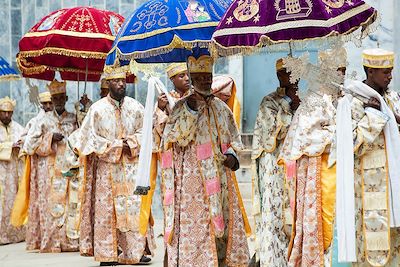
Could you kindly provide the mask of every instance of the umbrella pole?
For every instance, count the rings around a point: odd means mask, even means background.
[[[192,84],[191,75],[189,69],[190,71],[189,66],[188,56],[186,59],[187,72],[189,77],[190,88],[189,91],[190,89],[189,93],[190,92],[194,91],[192,90],[193,86]]]
[[[78,86],[80,86],[80,82],[79,71],[77,74],[78,78],[77,76],[78,80],[77,83],[78,83],[77,88],[77,98],[79,102],[80,87]]]
[[[291,40],[289,43],[289,54],[288,55],[289,57],[293,57],[292,44]]]
[[[88,61],[86,58],[86,65],[85,78],[84,93],[85,96],[86,94],[87,83],[88,71]]]

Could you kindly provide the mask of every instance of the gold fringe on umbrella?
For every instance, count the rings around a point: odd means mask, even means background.
[[[103,59],[107,58],[107,53],[90,51],[83,51],[67,49],[63,48],[51,47],[47,47],[39,50],[23,51],[19,51],[19,56],[23,58],[36,57],[42,56],[45,55],[60,55],[79,58]]]
[[[101,71],[93,71],[87,70],[89,71],[73,68],[53,67],[42,65],[38,65],[31,62],[28,62],[25,58],[21,58],[19,54],[17,57],[17,65],[19,70],[24,74],[29,75],[40,74],[48,70],[63,72],[81,73],[83,74],[88,73],[86,74],[100,75],[104,72]]]

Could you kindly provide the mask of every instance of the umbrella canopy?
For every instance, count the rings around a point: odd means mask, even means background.
[[[8,81],[17,80],[21,78],[16,70],[11,67],[6,60],[2,57],[0,57],[0,81]]]
[[[294,44],[298,42],[321,40],[327,40],[327,37],[348,35],[361,29],[361,33],[365,31],[366,27],[372,23],[377,18],[377,11],[361,0],[266,0],[262,1],[258,0],[235,0],[225,14],[217,28],[213,36],[218,54],[224,56],[239,53],[246,53],[258,48],[266,46],[271,46],[290,42]]]
[[[113,65],[118,57],[122,65],[132,59],[144,63],[157,63],[184,62],[190,54],[194,54],[198,55],[208,53],[208,47],[211,42],[212,35],[221,18],[231,2],[230,0],[149,0],[136,9],[125,22],[114,43],[109,56],[106,61],[106,65]]]
[[[53,12],[41,19],[28,33],[24,35],[19,44],[20,51],[18,55],[18,65],[24,77],[33,77],[47,80],[54,77],[54,72],[59,71],[63,79],[68,80],[85,80],[85,74],[88,74],[87,80],[92,81],[98,81],[103,70],[105,59],[111,47],[116,35],[122,24],[124,19],[121,15],[110,11],[97,9],[90,7],[76,7],[72,8],[61,9]]]

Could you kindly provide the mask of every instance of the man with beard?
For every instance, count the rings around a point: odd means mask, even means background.
[[[25,229],[22,227],[15,227],[11,225],[10,218],[13,205],[17,192],[19,179],[22,174],[23,163],[18,158],[18,154],[20,145],[18,141],[23,131],[23,127],[12,119],[13,111],[17,102],[7,97],[0,99],[0,203],[1,207],[0,218],[0,245],[20,242],[24,240],[25,236]]]
[[[279,82],[279,86],[276,91],[264,97],[262,101],[258,112],[253,135],[253,151],[252,155],[253,165],[253,212],[255,216],[256,224],[256,249],[260,262],[261,266],[287,266],[287,251],[290,237],[287,236],[284,228],[286,224],[291,224],[291,218],[287,218],[289,206],[287,193],[285,189],[285,177],[284,168],[277,165],[277,159],[289,128],[294,113],[300,104],[300,100],[297,94],[298,88],[298,80],[295,84],[290,82],[290,74],[283,65],[283,60],[279,59],[276,63],[276,71]]]
[[[352,262],[357,266],[393,266],[399,263],[400,235],[399,229],[400,225],[400,185],[399,181],[400,171],[398,164],[400,156],[400,136],[399,131],[400,115],[400,99],[398,93],[389,89],[389,85],[391,81],[395,55],[391,52],[381,49],[368,49],[363,51],[363,64],[367,78],[363,81],[351,81],[345,89],[347,95],[339,101],[337,116],[337,180],[337,206],[336,211],[338,234],[338,257],[340,262]]]
[[[107,82],[110,90],[108,96],[103,98],[92,105],[78,132],[79,138],[70,138],[69,142],[73,150],[81,156],[93,156],[97,158],[97,166],[92,170],[95,182],[94,187],[86,187],[86,190],[92,190],[92,194],[95,200],[92,215],[93,228],[81,229],[81,236],[90,234],[82,231],[92,231],[93,241],[93,252],[95,261],[99,261],[101,266],[107,266],[119,264],[133,264],[151,261],[146,255],[152,254],[150,250],[155,246],[151,227],[149,227],[144,236],[139,232],[141,197],[134,194],[142,128],[143,120],[143,106],[133,98],[126,96],[126,69],[122,67],[116,67],[105,70]],[[91,212],[84,208],[82,214]]]
[[[212,96],[212,79],[213,59],[208,56],[202,56],[197,59],[191,56],[188,60],[189,70],[194,88],[194,92],[178,101],[173,109],[165,127],[161,144],[161,163],[163,179],[163,186],[164,225],[166,249],[165,264],[169,266],[238,266],[247,265],[249,258],[249,253],[246,236],[249,231],[246,215],[242,211],[242,203],[236,180],[232,177],[232,171],[239,169],[239,162],[235,152],[243,147],[237,127],[234,121],[233,115],[228,106],[221,100]]]
[[[24,152],[32,157],[31,170],[31,180],[37,180],[40,191],[38,195],[39,214],[40,228],[37,233],[40,237],[40,244],[34,244],[27,249],[40,249],[41,252],[50,252],[77,251],[78,247],[78,237],[76,233],[70,233],[67,231],[66,222],[71,219],[69,214],[73,214],[77,207],[74,199],[69,197],[75,194],[77,189],[72,188],[67,180],[62,176],[61,172],[65,159],[64,155],[65,151],[67,138],[77,127],[76,118],[74,114],[70,113],[65,110],[65,105],[68,99],[66,92],[66,83],[54,80],[48,87],[55,110],[47,113],[31,127],[27,134],[23,148]],[[37,214],[29,214],[29,216],[35,216]]]

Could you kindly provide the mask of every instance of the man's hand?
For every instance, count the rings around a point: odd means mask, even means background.
[[[381,109],[380,101],[377,99],[373,97],[372,96],[366,104],[364,104],[365,109],[367,107],[369,107],[379,110]]]
[[[163,94],[159,95],[158,100],[158,108],[163,111],[167,108],[168,102],[168,101],[167,97],[165,93],[161,93]]]
[[[396,114],[394,114],[396,119],[396,121],[399,125],[400,123],[400,115]]]
[[[12,147],[15,148],[20,148],[22,144],[22,142],[23,141],[19,140],[13,144]]]
[[[299,107],[301,101],[298,95],[298,87],[295,85],[293,85],[293,87],[286,88],[286,95],[293,101],[290,104],[291,109],[294,111]]]
[[[131,157],[132,156],[130,147],[129,146],[126,139],[123,140],[123,145],[122,150],[123,154],[125,154],[129,157]]]
[[[86,106],[90,101],[90,100],[85,93],[84,96],[83,94],[80,100],[80,103],[86,107]]]
[[[196,92],[192,93],[187,99],[187,103],[190,109],[197,111],[201,105],[205,103],[205,99],[201,95]]]
[[[231,154],[227,154],[226,157],[225,161],[223,162],[224,166],[225,166],[231,169],[231,170],[235,170],[234,169],[238,162],[236,158],[232,155]]]
[[[63,140],[64,137],[63,134],[59,133],[53,133],[52,140],[53,144],[55,142],[61,142],[59,141]]]

